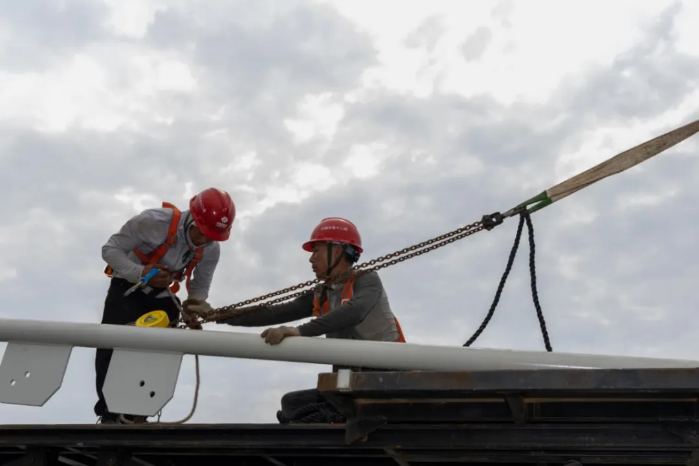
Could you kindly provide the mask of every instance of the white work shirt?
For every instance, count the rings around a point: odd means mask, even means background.
[[[168,230],[173,217],[172,208],[155,208],[146,210],[128,220],[117,233],[113,234],[102,247],[102,259],[113,268],[113,276],[125,279],[135,284],[140,279],[144,266],[133,251],[135,248],[147,255],[166,241]],[[171,272],[183,271],[197,249],[189,235],[189,227],[194,224],[188,210],[182,212],[177,233],[177,243],[171,246],[159,263],[169,267]],[[193,272],[188,297],[207,299],[212,279],[220,257],[220,246],[218,242],[212,242],[204,246],[202,257]],[[153,289],[145,285],[141,290],[147,294]],[[168,297],[166,290],[157,297]],[[181,288],[185,288],[185,280]]]

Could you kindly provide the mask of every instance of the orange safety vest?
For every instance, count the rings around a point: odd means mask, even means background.
[[[356,278],[353,276],[346,281],[344,285],[341,297],[341,306],[346,304],[353,298],[353,286]],[[329,303],[327,299],[321,307],[320,303],[320,299],[318,295],[315,295],[313,303],[313,316],[317,318],[328,313],[329,311]],[[394,321],[400,337],[395,342],[405,343],[406,341],[400,325],[397,318],[394,316]]]
[[[164,243],[163,243],[147,255],[136,249],[132,250],[139,258],[144,265],[157,264],[165,255],[169,249],[177,243],[177,232],[181,215],[181,211],[174,205],[163,201],[162,208],[169,208],[173,210],[173,217],[167,233],[167,237]],[[199,247],[195,251],[194,255],[185,268],[184,272],[178,272],[174,277],[176,281],[170,286],[171,292],[177,293],[181,287],[179,283],[185,276],[187,290],[189,291],[192,272],[202,257],[203,251],[203,247]],[[113,272],[111,266],[107,265],[103,271],[111,279]]]

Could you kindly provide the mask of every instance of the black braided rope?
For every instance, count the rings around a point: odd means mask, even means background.
[[[515,259],[519,245],[525,221],[527,225],[530,250],[529,261],[532,295],[544,341],[547,351],[552,352],[550,340],[540,303],[536,283],[535,256],[535,246],[534,231],[529,212],[523,211],[520,214],[520,218],[514,243],[510,252],[505,270],[500,281],[492,304],[484,320],[476,331],[463,346],[468,347],[472,345],[485,329],[490,321],[500,300],[501,295]]]
[[[529,262],[532,296],[545,345],[548,352],[552,352],[552,348],[545,320],[538,297],[535,263],[535,242],[533,225],[529,213],[522,214],[527,224],[529,236],[530,255]]]
[[[341,423],[346,421],[344,417],[330,402],[321,402],[319,403],[311,403],[303,406],[295,411],[288,420],[284,421],[295,423]]]

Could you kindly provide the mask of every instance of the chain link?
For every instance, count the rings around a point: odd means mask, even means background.
[[[502,222],[503,217],[499,213],[488,216],[484,216],[482,220],[464,226],[453,231],[371,260],[351,268],[345,272],[333,278],[333,282],[341,282],[353,275],[357,276],[383,269],[434,250],[476,233],[484,229],[489,230]],[[202,323],[226,319],[245,314],[269,305],[283,302],[309,293],[326,284],[319,279],[314,279],[248,300],[215,309],[205,317],[201,318]],[[288,293],[297,290],[301,290],[287,296],[283,296],[257,305],[241,308],[270,298]]]

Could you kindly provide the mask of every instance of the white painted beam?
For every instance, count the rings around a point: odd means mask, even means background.
[[[147,328],[86,323],[9,319],[0,319],[0,341],[100,348],[116,348],[237,358],[296,362],[333,365],[366,366],[395,369],[437,371],[452,371],[568,368],[579,369],[614,368],[699,368],[698,361],[532,351],[520,351],[361,341],[320,338],[289,337],[279,345],[269,345],[257,334],[200,330],[187,330],[167,328]]]

